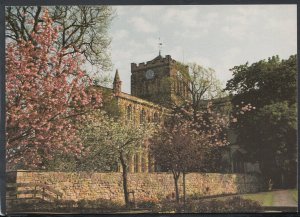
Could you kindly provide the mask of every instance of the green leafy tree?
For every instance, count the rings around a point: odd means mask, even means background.
[[[250,159],[259,162],[261,171],[265,174],[266,178],[272,178],[277,184],[290,185],[295,184],[296,176],[296,164],[297,158],[296,154],[297,136],[297,111],[296,101],[297,89],[296,81],[297,75],[297,59],[296,55],[292,55],[288,60],[281,60],[277,55],[267,60],[262,60],[251,65],[247,63],[243,65],[237,66],[230,70],[233,72],[233,78],[227,82],[226,89],[233,95],[232,100],[233,106],[246,102],[256,107],[256,111],[243,115],[243,111],[237,112],[239,121],[235,126],[238,144],[242,146],[248,151]]]
[[[108,171],[115,170],[118,163],[122,168],[122,174],[124,197],[126,207],[129,207],[128,180],[128,170],[130,160],[135,153],[143,150],[142,147],[143,142],[150,136],[154,128],[151,124],[138,125],[129,120],[125,120],[120,117],[116,118],[110,117],[103,112],[97,111],[86,116],[86,122],[82,128],[82,135],[85,146],[85,150],[80,163],[81,167],[80,170],[106,170]]]

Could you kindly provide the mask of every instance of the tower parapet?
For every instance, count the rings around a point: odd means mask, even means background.
[[[175,64],[177,62],[173,59],[172,59],[170,55],[165,55],[167,56],[163,57],[160,55],[158,56],[152,60],[146,62],[142,62],[137,64],[138,63],[131,63],[131,71],[137,71],[144,70],[148,68],[157,67],[165,65]]]
[[[172,104],[172,96],[174,92],[173,84],[176,79],[177,73],[177,61],[175,60],[169,55],[163,56],[159,55],[151,60],[146,62],[136,63],[131,63],[131,94],[134,96],[156,103],[167,107]]]

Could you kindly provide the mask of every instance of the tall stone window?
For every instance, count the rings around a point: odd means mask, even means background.
[[[155,84],[152,80],[150,83],[149,81],[149,92],[150,94],[155,93]]]
[[[183,90],[184,88],[183,83],[184,82],[180,81],[180,91],[179,91],[181,96],[182,96]]]
[[[146,89],[145,83],[144,81],[141,87],[141,93],[143,96],[146,92],[146,90],[145,87]]]
[[[135,154],[134,155],[134,171],[135,173],[138,172],[138,157],[137,153]]]
[[[133,124],[136,125],[136,116],[135,112],[136,110],[135,109],[137,108],[133,107],[132,108],[132,113],[130,114],[132,114],[131,118],[133,118],[130,120],[133,120]]]
[[[176,91],[178,95],[180,92],[180,82],[181,81],[177,80],[177,84]]]
[[[159,121],[159,116],[157,112],[155,112],[153,118],[153,122],[158,123]]]
[[[184,81],[183,84],[183,95],[181,96],[186,97],[186,86]]]
[[[149,87],[148,82],[144,82],[145,87],[145,91],[144,94],[147,95],[149,94]]]
[[[159,93],[160,91],[160,80],[158,78],[156,81],[156,85],[157,91],[155,92]]]
[[[132,119],[132,106],[130,105],[128,106],[127,107],[127,118],[126,116],[127,120],[131,121]]]
[[[146,117],[146,113],[144,109],[143,108],[140,112],[140,123],[142,123],[140,124],[145,123]]]

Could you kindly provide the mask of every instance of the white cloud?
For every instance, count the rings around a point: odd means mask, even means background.
[[[168,23],[176,23],[179,25],[183,25],[187,27],[196,27],[198,23],[196,18],[197,16],[197,10],[194,8],[190,8],[186,9],[185,7],[181,8],[182,7],[176,7],[178,8],[173,8],[167,9],[163,16],[163,22]]]
[[[165,7],[163,6],[152,6],[146,5],[148,6],[137,6],[137,11],[139,11],[140,15],[143,16],[150,16],[152,17],[153,15],[160,14],[158,13],[165,9]]]
[[[158,42],[159,44],[158,38],[150,37],[149,37],[145,40],[145,44],[152,50],[150,51],[154,50],[152,51],[157,50],[158,52]]]
[[[162,18],[162,22],[166,24],[174,23],[178,25],[178,27],[183,26],[186,28],[197,29],[197,30],[209,28],[219,17],[218,13],[214,12],[206,13],[205,14],[201,13],[202,9],[204,9],[200,6],[196,6],[192,7],[183,6],[181,7],[175,7],[167,9]]]
[[[117,30],[117,31],[113,33],[113,40],[117,40],[115,41],[122,40],[126,40],[124,39],[128,38],[129,34],[129,31],[124,29],[120,29],[122,30]]]
[[[288,56],[297,52],[297,5],[257,5],[213,6],[193,5],[191,6],[116,6],[118,15],[114,21],[112,27],[112,61],[122,74],[123,88],[124,92],[130,92],[130,63],[134,62],[138,63],[148,61],[154,58],[158,53],[158,37],[160,36],[163,44],[162,51],[163,56],[168,54],[178,61],[182,61],[184,56],[184,62],[195,62],[201,65],[215,69],[218,77],[224,83],[232,77],[231,72],[228,70],[234,66],[243,64],[248,61],[251,63],[270,56],[278,54],[281,58],[287,58]]]
[[[144,18],[136,16],[129,18],[128,22],[134,26],[135,30],[137,30],[139,32],[150,33],[157,32],[158,30],[157,26],[150,22]]]
[[[188,59],[189,62],[195,62],[197,64],[202,66],[206,68],[211,68],[212,66],[212,64],[209,58],[204,57],[200,56],[195,56]]]
[[[224,18],[224,24],[221,30],[224,34],[230,37],[235,40],[247,40],[253,38],[253,32],[257,31],[259,28],[259,19],[261,19],[266,16],[265,15],[264,13],[260,13],[261,8],[256,9],[250,6],[243,8],[239,8],[233,13],[229,15]]]
[[[117,61],[121,61],[122,62],[127,60],[133,56],[132,50],[128,49],[118,49],[120,50],[116,50],[113,54],[113,57],[116,57]]]
[[[132,8],[129,6],[114,6],[114,10],[115,8],[116,10],[117,13],[116,13],[118,17],[120,17],[127,14],[128,10],[128,9]]]
[[[224,54],[215,66],[214,68],[216,72],[217,77],[224,83],[222,84],[226,83],[226,81],[232,77],[232,72],[228,70],[230,69],[236,65],[244,64],[246,62],[241,62],[240,58],[238,58],[242,55],[242,51],[240,48],[236,47],[232,47],[224,51]]]
[[[247,35],[247,34],[251,34],[251,31],[248,31],[246,27],[245,26],[241,26],[232,24],[233,25],[228,25],[221,28],[222,31],[228,36],[229,36],[234,39],[241,40],[245,39]]]

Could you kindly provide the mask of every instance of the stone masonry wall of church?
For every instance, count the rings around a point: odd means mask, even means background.
[[[158,120],[156,121],[163,121],[163,113],[165,112],[163,108],[147,101],[146,105],[143,100],[135,98],[134,100],[130,100],[131,96],[127,96],[129,98],[118,97],[118,106],[120,110],[121,114],[125,119],[129,119],[133,121],[137,124],[141,124],[141,114],[143,111],[144,117],[144,122],[155,122],[155,116]],[[154,172],[155,166],[154,160],[149,154],[147,140],[141,146],[140,151],[134,155],[133,155],[129,164],[129,172]],[[119,172],[120,170],[122,168],[119,168]]]
[[[122,177],[121,173],[91,173],[83,172],[77,173],[55,172],[23,171],[12,171],[7,173],[9,183],[24,183],[45,184],[54,189],[62,193],[62,200],[71,200],[76,201],[84,199],[89,200],[105,199],[123,203],[123,198]],[[206,196],[212,195],[229,194],[257,192],[262,189],[261,182],[259,178],[253,175],[245,174],[226,174],[208,173],[204,174],[196,173],[191,173],[186,175],[186,188],[188,196],[195,194]],[[128,187],[130,191],[134,191],[136,200],[142,200],[146,197],[161,199],[174,196],[174,183],[172,173],[128,173]],[[179,180],[180,191],[182,194],[182,179]],[[23,198],[26,196],[18,193],[17,198]],[[18,191],[23,190],[19,187]],[[8,191],[8,194],[13,193]]]

